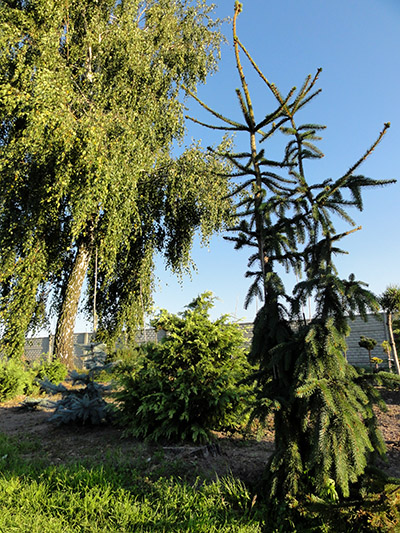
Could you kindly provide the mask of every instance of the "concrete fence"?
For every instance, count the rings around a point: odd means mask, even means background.
[[[389,335],[386,323],[385,313],[381,313],[378,317],[374,315],[369,315],[366,323],[359,316],[351,323],[351,332],[349,336],[346,340],[348,348],[347,355],[348,361],[352,364],[358,366],[369,366],[369,360],[368,351],[358,345],[361,335],[375,339],[377,343],[371,354],[372,357],[377,357],[383,359],[384,363],[382,364],[387,364],[387,358],[381,345],[383,341],[389,341]]]
[[[389,337],[386,325],[385,315],[383,313],[377,317],[372,314],[368,316],[368,321],[364,322],[359,316],[351,323],[351,332],[347,340],[348,349],[346,354],[348,361],[352,364],[359,366],[369,366],[369,359],[367,350],[359,346],[358,343],[362,335],[373,338],[378,342],[371,355],[386,360],[381,345],[384,340],[388,341]],[[27,360],[32,361],[38,359],[45,354],[50,357],[53,352],[54,344],[54,336],[27,339],[25,346],[25,356]],[[74,344],[75,356],[79,359],[90,346],[93,333],[84,332],[74,334]],[[137,333],[136,342],[140,344],[151,341],[158,342],[165,336],[165,332],[148,328]],[[251,343],[253,323],[241,323],[240,326],[243,330],[246,338],[246,343]],[[122,341],[118,345],[123,346]]]
[[[54,334],[47,337],[37,337],[25,339],[25,360],[32,361],[42,358],[49,358],[52,356],[54,348]],[[82,356],[90,349],[92,341],[93,333],[86,332],[82,333],[74,333],[74,352],[78,362]],[[158,342],[166,335],[164,331],[155,331],[152,327],[138,332],[135,340],[139,345],[147,342]],[[117,342],[117,348],[122,347],[124,344],[123,339]]]

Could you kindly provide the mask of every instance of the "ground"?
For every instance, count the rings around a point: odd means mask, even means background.
[[[0,403],[0,432],[15,437],[28,439],[37,444],[37,449],[28,454],[47,459],[54,464],[62,464],[77,460],[93,460],[98,462],[107,457],[130,457],[134,461],[146,461],[149,469],[160,467],[160,461],[164,466],[178,462],[186,470],[182,475],[189,473],[189,477],[200,475],[210,479],[230,473],[246,482],[257,479],[273,449],[273,431],[266,429],[259,440],[254,436],[215,434],[215,444],[207,446],[194,444],[172,445],[168,443],[158,444],[146,444],[137,439],[124,437],[121,429],[110,425],[93,427],[57,426],[48,421],[52,411],[44,409],[30,411],[22,410],[20,405],[24,397],[19,397],[11,401]],[[176,473],[176,467],[171,469]]]
[[[273,432],[271,428],[264,431],[260,440],[252,436],[217,434],[215,444],[209,447],[192,445],[175,446],[166,444],[147,445],[136,439],[123,437],[121,430],[111,426],[87,428],[77,427],[56,427],[48,421],[52,411],[44,410],[30,411],[20,410],[21,397],[11,401],[0,403],[0,433],[27,439],[37,444],[37,450],[28,453],[48,459],[52,464],[61,464],[76,460],[94,459],[97,463],[106,457],[127,457],[148,463],[148,469],[159,468],[161,456],[164,466],[179,460],[186,470],[212,478],[216,473],[219,477],[230,472],[235,476],[245,481],[254,481],[258,479],[273,448]],[[383,393],[388,409],[386,413],[378,412],[379,424],[388,448],[388,463],[383,467],[390,475],[400,478],[400,391],[386,391]]]

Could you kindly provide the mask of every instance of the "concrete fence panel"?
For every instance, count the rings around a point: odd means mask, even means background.
[[[350,335],[346,340],[348,349],[347,350],[346,357],[351,364],[358,366],[369,366],[369,359],[367,350],[358,345],[361,335],[373,338],[378,342],[371,355],[381,358],[385,361],[385,357],[381,345],[384,340],[389,341],[384,312],[378,316],[370,314],[366,323],[359,317],[350,323],[351,329]],[[48,357],[52,356],[54,345],[54,336],[45,337],[31,338],[26,340],[25,349],[25,356],[27,360],[31,361],[39,359],[44,353]],[[85,332],[74,334],[74,344],[75,356],[79,359],[90,346],[93,334],[92,333]],[[137,344],[142,344],[148,342],[159,342],[167,334],[163,331],[156,331],[151,328],[147,328],[138,332],[136,339]],[[251,344],[253,323],[241,323],[240,326],[243,329],[247,347]],[[121,348],[125,345],[124,339],[120,339],[115,347]]]

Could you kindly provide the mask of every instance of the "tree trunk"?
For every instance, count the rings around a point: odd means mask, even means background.
[[[386,315],[387,323],[389,334],[390,343],[392,351],[397,374],[400,375],[400,368],[399,361],[397,353],[396,345],[394,339],[393,329],[392,322],[392,313],[388,311],[387,310]]]
[[[60,315],[57,322],[54,351],[55,355],[66,365],[68,369],[73,369],[74,365],[74,330],[79,303],[83,285],[87,270],[89,266],[92,250],[91,243],[92,239],[88,242],[83,241],[79,246],[73,267],[69,277]]]

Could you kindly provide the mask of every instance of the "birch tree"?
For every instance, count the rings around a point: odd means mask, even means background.
[[[113,312],[113,330],[120,330],[126,323],[131,329],[138,319],[138,300],[142,308],[150,304],[152,262],[155,251],[166,254],[168,264],[174,268],[187,264],[191,240],[196,229],[202,226],[204,238],[221,225],[228,204],[223,198],[226,193],[227,179],[206,190],[207,167],[198,165],[203,159],[200,147],[191,147],[175,162],[170,155],[173,142],[184,137],[183,103],[180,98],[180,84],[184,83],[194,90],[216,67],[221,39],[217,22],[211,20],[211,8],[202,0],[122,0],[0,0],[0,272],[1,294],[0,318],[3,327],[2,350],[9,356],[21,354],[26,331],[44,315],[50,298],[57,317],[55,351],[62,361],[72,366],[73,332],[83,284],[96,250],[99,273],[99,302],[110,302],[120,310]],[[190,211],[194,198],[180,197],[176,186],[180,179],[188,188],[198,184],[196,196],[203,207]],[[185,232],[178,229],[182,216],[175,213],[187,209],[195,218],[185,218]],[[110,290],[118,283],[118,292]]]

